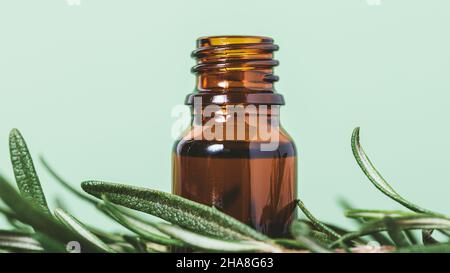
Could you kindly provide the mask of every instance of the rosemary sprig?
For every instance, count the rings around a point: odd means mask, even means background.
[[[448,244],[436,244],[432,245],[416,245],[404,248],[401,248],[394,252],[401,253],[450,253],[450,245]]]
[[[366,154],[361,146],[360,141],[360,134],[359,136],[360,128],[358,127],[353,130],[351,145],[353,153],[356,160],[358,164],[361,168],[364,173],[371,182],[377,188],[383,193],[395,201],[401,204],[407,208],[413,211],[420,213],[430,214],[442,216],[441,214],[437,213],[421,207],[409,201],[404,198],[394,190],[391,186],[382,176],[374,166]]]
[[[104,203],[99,204],[98,207],[109,216],[114,220],[122,225],[131,231],[135,233],[144,239],[154,243],[170,246],[179,247],[186,246],[183,242],[166,236],[160,233],[157,227],[156,228],[157,224],[148,222],[138,218],[129,216],[124,214],[108,201],[104,198]]]
[[[129,253],[144,252],[149,253],[170,251],[170,247],[188,247],[195,250],[217,252],[339,252],[364,251],[365,236],[371,236],[383,244],[395,244],[397,249],[383,247],[379,249],[405,253],[428,252],[450,252],[450,243],[442,243],[432,237],[433,229],[450,236],[450,217],[421,207],[407,200],[396,192],[376,169],[361,147],[358,127],[352,133],[352,150],[358,164],[374,186],[389,197],[412,211],[408,212],[395,210],[366,210],[356,209],[345,203],[345,216],[356,220],[360,227],[355,231],[348,231],[318,220],[300,200],[297,204],[309,220],[295,220],[291,227],[291,238],[270,238],[216,209],[167,193],[154,190],[98,181],[82,182],[82,188],[97,199],[84,194],[66,181],[41,157],[42,164],[52,176],[67,189],[79,197],[95,205],[113,220],[128,229],[131,234],[117,234],[84,224],[63,210],[57,209],[53,215],[48,208],[47,201],[25,141],[19,131],[14,129],[10,135],[10,145],[11,159],[19,192],[4,178],[0,175],[0,198],[8,208],[0,207],[0,214],[7,218],[14,230],[0,230],[0,253],[19,252],[66,252],[71,250],[65,244],[74,240],[80,243],[82,252],[125,252]],[[136,215],[132,210],[148,213],[172,224],[151,222]],[[422,243],[417,240],[411,230],[420,230],[422,234]],[[358,246],[350,249],[345,243],[351,241]]]
[[[305,215],[318,230],[322,232],[328,236],[332,239],[335,240],[340,238],[340,235],[338,234],[332,229],[317,219],[306,207],[303,202],[299,199],[297,202],[298,206],[302,211]]]
[[[18,220],[31,226],[36,230],[54,238],[63,243],[66,243],[75,239],[79,240],[80,243],[84,245],[85,250],[88,252],[97,252],[102,250],[97,247],[88,240],[74,233],[59,223],[51,216],[36,207],[35,203],[30,202],[25,199],[0,175],[0,197],[10,208],[15,214]]]
[[[417,215],[415,216],[399,217],[395,218],[391,218],[392,225],[396,224],[396,229],[400,230],[423,229],[437,229],[450,230],[450,219],[442,218],[431,215]],[[378,220],[374,220],[362,226],[360,230],[353,232],[347,234],[341,237],[340,239],[333,243],[333,247],[339,244],[338,243],[347,241],[377,232],[386,231],[392,230],[392,226],[386,226],[386,217]]]
[[[55,217],[70,230],[87,240],[93,245],[105,252],[116,252],[109,247],[94,234],[78,220],[72,216],[60,209],[56,209],[54,213]]]
[[[209,251],[220,252],[282,252],[282,248],[276,246],[269,243],[259,241],[251,240],[245,240],[241,241],[227,240],[227,241],[205,236],[173,225],[163,224],[159,224],[157,227],[160,231],[181,241],[191,247]]]
[[[395,220],[389,217],[384,218],[384,219],[388,234],[395,244],[396,246],[401,247],[406,247],[410,245],[409,240],[403,231],[398,225]]]
[[[214,208],[203,205],[178,196],[159,191],[120,184],[96,181],[88,181],[82,183],[82,188],[87,192],[99,198],[105,196],[110,202],[140,211],[151,214],[181,227],[209,236],[233,240],[238,240],[253,239],[265,241],[269,238],[244,224]]]
[[[309,236],[310,230],[309,228],[304,222],[300,221],[294,221],[290,229],[292,235],[299,244],[303,246],[307,249],[312,252],[319,253],[329,253],[333,251],[329,249],[310,237]]]

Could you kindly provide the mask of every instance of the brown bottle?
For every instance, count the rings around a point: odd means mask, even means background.
[[[286,235],[291,222],[296,216],[295,203],[297,188],[296,151],[293,141],[279,124],[279,106],[285,104],[282,95],[275,93],[273,83],[279,79],[273,73],[273,67],[279,64],[273,57],[273,52],[278,49],[271,38],[251,36],[216,36],[197,39],[197,48],[192,54],[197,60],[197,65],[191,70],[197,75],[197,85],[195,91],[187,97],[186,102],[192,108],[192,123],[182,138],[175,143],[173,154],[173,193],[204,204],[211,205],[262,232],[273,237]]]

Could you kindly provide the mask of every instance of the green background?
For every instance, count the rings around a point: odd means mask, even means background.
[[[339,196],[346,197],[360,208],[400,208],[373,188],[355,164],[350,148],[350,136],[354,126],[362,126],[362,143],[374,163],[395,188],[407,198],[430,209],[450,213],[448,198],[450,187],[449,177],[450,127],[448,123],[450,99],[450,37],[450,1],[381,0],[381,5],[371,5],[365,0],[326,1],[322,0],[296,1],[206,1],[82,0],[79,6],[69,6],[65,0],[8,0],[0,3],[0,171],[11,179],[12,175],[8,152],[8,134],[10,129],[16,127],[22,131],[34,156],[44,155],[55,168],[74,184],[92,178],[126,183],[170,191],[171,150],[174,140],[171,136],[171,128],[175,119],[171,115],[172,108],[184,101],[185,95],[192,91],[195,81],[190,69],[194,62],[190,57],[197,37],[208,35],[237,34],[262,35],[273,37],[281,49],[275,56],[281,62],[275,73],[281,77],[276,89],[284,95],[287,103],[282,109],[282,123],[297,143],[299,154],[299,195],[319,218],[342,222],[343,217],[336,201]],[[52,204],[56,197],[62,198],[75,215],[91,223],[106,224],[106,218],[98,216],[94,208],[79,201],[60,187],[46,173],[41,164],[36,164],[46,193]]]

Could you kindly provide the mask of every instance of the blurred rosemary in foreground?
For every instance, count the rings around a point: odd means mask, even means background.
[[[0,253],[17,252],[103,252],[111,253],[124,252],[169,252],[172,247],[190,248],[196,251],[221,252],[418,252],[450,252],[450,217],[421,207],[405,199],[393,189],[375,168],[360,145],[358,127],[352,134],[351,145],[354,156],[358,164],[371,183],[383,193],[410,211],[367,210],[355,209],[344,201],[340,204],[346,209],[345,216],[354,219],[360,225],[356,231],[349,231],[318,220],[306,207],[302,201],[298,199],[298,206],[307,219],[298,219],[291,225],[291,238],[269,238],[244,224],[212,207],[207,206],[167,193],[155,190],[99,181],[88,181],[81,183],[81,188],[91,196],[85,194],[63,179],[41,158],[43,165],[56,180],[75,195],[96,207],[100,211],[128,230],[125,234],[106,231],[83,223],[68,213],[60,201],[60,207],[52,210],[48,205],[26,143],[18,130],[12,130],[10,136],[10,154],[18,190],[0,174],[0,198],[6,206],[0,206],[0,214],[4,216],[11,226],[11,230],[0,230]],[[151,221],[134,211],[138,211],[161,218],[164,222]],[[446,239],[442,243],[433,237],[434,231],[442,233]],[[381,247],[368,246],[369,242],[377,242]],[[416,238],[415,230],[421,231],[421,239]]]

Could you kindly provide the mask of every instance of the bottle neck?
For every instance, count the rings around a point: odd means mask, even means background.
[[[278,65],[278,61],[273,59],[273,52],[277,50],[278,46],[273,43],[273,39],[265,37],[249,36],[216,36],[197,39],[197,48],[191,55],[197,59],[197,64],[192,68],[192,72],[196,74],[196,87],[194,93],[187,97],[187,104],[192,104],[195,98],[200,97],[204,99],[203,103],[224,104],[256,104],[279,105],[284,104],[283,97],[275,93],[274,84],[279,79],[274,74],[274,67]]]
[[[245,107],[241,105],[233,106],[230,105],[226,106],[210,105],[206,107],[198,109],[193,108],[192,122],[192,126],[187,137],[191,139],[213,141],[250,141],[267,142],[271,144],[276,144],[279,142],[281,129],[279,118],[279,105],[270,106],[264,105],[255,108],[255,106]],[[277,145],[271,147],[276,150]]]

